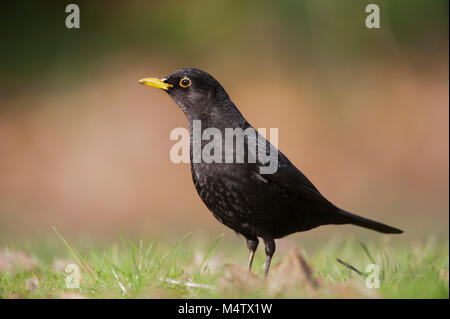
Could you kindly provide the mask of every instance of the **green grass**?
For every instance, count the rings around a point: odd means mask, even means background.
[[[2,259],[0,253],[0,298],[66,298],[71,296],[93,298],[233,298],[237,297],[252,298],[306,298],[449,298],[449,279],[439,278],[449,270],[448,239],[429,238],[410,245],[390,243],[382,240],[362,243],[352,238],[330,241],[316,250],[307,251],[303,249],[302,254],[314,270],[313,277],[322,283],[318,289],[307,289],[307,282],[298,281],[290,288],[275,289],[269,284],[284,278],[269,278],[268,282],[252,278],[243,282],[228,273],[226,263],[245,267],[247,252],[244,244],[238,247],[221,236],[215,240],[195,240],[188,234],[172,244],[143,240],[131,241],[121,236],[116,243],[105,245],[72,244],[55,230],[55,241],[40,243],[25,243],[17,245],[1,245],[0,251],[16,252],[21,251],[31,257],[33,266],[27,268],[19,263],[1,272]],[[359,274],[337,262],[336,257],[364,273],[367,264],[377,264],[380,268],[381,288],[369,289],[364,286],[366,274]],[[70,263],[78,265],[81,273],[80,288],[74,289],[66,288],[67,277],[63,268]],[[256,255],[253,271],[258,277],[262,277],[265,258],[261,249]],[[287,256],[286,251],[280,250],[273,259],[273,268]],[[54,266],[59,258],[61,267]]]

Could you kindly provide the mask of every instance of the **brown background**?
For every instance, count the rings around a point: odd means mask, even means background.
[[[126,43],[119,50],[91,49],[98,54],[91,58],[83,51],[53,53],[60,62],[42,62],[42,73],[29,74],[27,64],[22,71],[4,71],[0,79],[3,86],[0,97],[0,238],[33,238],[52,234],[52,224],[69,236],[104,237],[122,232],[131,236],[195,231],[216,234],[227,231],[213,219],[195,192],[187,164],[172,164],[168,154],[174,142],[169,140],[170,130],[186,126],[184,115],[164,92],[137,85],[137,79],[149,76],[165,76],[183,66],[202,68],[214,75],[223,85],[246,118],[256,127],[279,128],[279,147],[313,182],[332,202],[346,209],[405,229],[407,238],[432,234],[448,234],[449,188],[448,32],[434,25],[421,34],[412,29],[406,45],[387,21],[375,36],[362,26],[364,6],[332,16],[331,2],[320,11],[307,1],[310,17],[308,29],[281,39],[283,19],[260,14],[248,7],[241,16],[225,10],[223,14],[238,19],[208,31],[180,9],[181,25],[176,25],[175,5],[147,5],[147,12],[134,3],[126,13],[118,3],[105,15],[122,23],[115,31],[137,24],[147,47]],[[167,46],[148,38],[144,34],[164,33],[164,27],[145,29],[146,13],[149,17],[159,14],[162,26],[165,17],[174,28],[189,28],[184,36],[172,36]],[[93,32],[87,16],[78,32]],[[327,227],[313,235],[330,234],[338,228]],[[211,37],[220,35],[216,42],[206,45]],[[354,228],[341,227],[342,232],[354,232]],[[289,45],[295,42],[302,46],[294,50]],[[142,18],[129,19],[130,12]]]

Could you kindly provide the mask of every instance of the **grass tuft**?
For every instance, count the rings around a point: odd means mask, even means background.
[[[373,297],[378,298],[449,298],[449,286],[448,277],[449,261],[448,254],[449,248],[448,239],[442,240],[431,238],[411,245],[374,242],[363,243],[351,238],[333,241],[315,250],[299,249],[313,269],[313,277],[321,281],[321,288],[313,291],[307,290],[301,283],[293,290],[283,290],[273,282],[266,285],[262,279],[265,256],[262,250],[258,251],[255,258],[253,272],[258,277],[250,277],[249,282],[230,282],[229,277],[240,279],[240,268],[244,269],[248,256],[244,245],[237,247],[224,239],[224,233],[214,240],[197,240],[188,233],[173,244],[157,241],[139,240],[135,242],[119,234],[120,241],[106,246],[71,244],[54,228],[55,234],[62,244],[59,248],[52,242],[20,245],[16,243],[8,247],[0,246],[0,298],[69,298],[192,298],[251,297],[302,298],[306,297],[329,298]],[[366,268],[369,263],[379,265],[381,285],[379,289],[370,289],[363,286],[367,277]],[[80,288],[68,288],[66,282],[69,274],[65,273],[65,267],[71,263],[80,268]],[[280,251],[274,259],[273,271],[277,270],[276,264],[288,257]],[[20,262],[15,263],[11,256],[20,256]],[[232,264],[233,268],[229,268],[226,264]],[[227,274],[227,268],[233,272]],[[9,258],[7,263],[2,259]],[[57,266],[62,262],[64,267]]]

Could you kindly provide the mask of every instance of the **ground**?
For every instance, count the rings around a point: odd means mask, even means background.
[[[213,239],[198,239],[189,234],[170,244],[166,241],[144,240],[132,240],[119,236],[115,244],[85,243],[72,244],[55,230],[55,239],[44,242],[24,242],[17,244],[5,243],[0,246],[0,298],[234,298],[238,297],[247,298],[449,298],[449,251],[448,238],[429,237],[410,244],[394,244],[390,237],[363,242],[351,237],[330,240],[326,245],[308,250],[289,243],[279,243],[268,280],[263,280],[263,266],[265,258],[262,249],[257,252],[252,276],[245,271],[247,252],[244,244],[238,247],[223,236]],[[365,268],[372,264],[378,266],[380,288],[367,288],[376,285],[375,268]],[[79,288],[68,288],[77,284],[77,271],[79,271]]]

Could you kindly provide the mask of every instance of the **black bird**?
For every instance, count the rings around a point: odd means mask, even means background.
[[[199,161],[193,161],[194,120],[201,120],[201,132],[208,128],[217,128],[224,137],[226,128],[240,128],[244,130],[252,127],[241,114],[219,82],[209,74],[201,70],[192,68],[183,68],[164,78],[144,78],[139,83],[165,90],[187,116],[190,134],[190,153],[192,178],[198,194],[217,220],[245,237],[250,254],[248,264],[250,272],[259,237],[263,239],[266,253],[265,276],[267,276],[272,258],[275,251],[275,239],[297,232],[305,231],[322,225],[333,224],[351,224],[371,229],[382,233],[393,234],[403,233],[399,229],[350,213],[335,206],[324,197],[299,169],[295,167],[281,152],[274,148],[278,157],[278,168],[274,174],[262,174],[259,168],[265,165],[258,159],[254,164],[247,159],[249,144],[249,138],[245,139],[245,163],[223,163]],[[273,148],[269,142],[263,139],[263,143]],[[201,140],[202,147],[206,142]],[[233,150],[236,156],[236,145]]]

